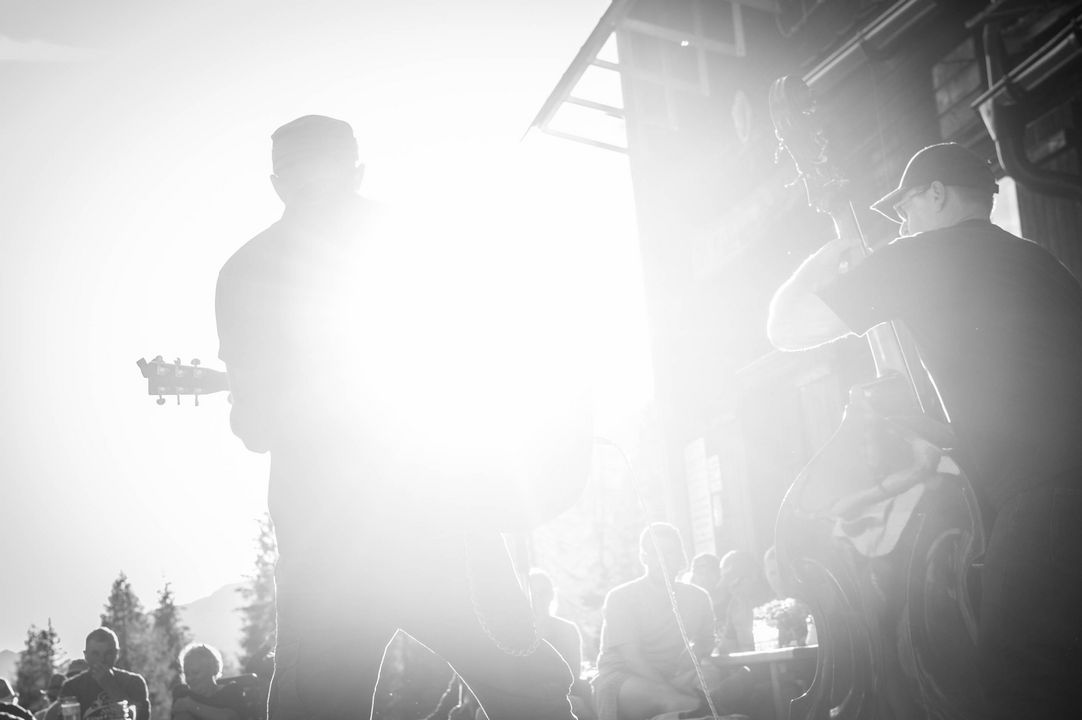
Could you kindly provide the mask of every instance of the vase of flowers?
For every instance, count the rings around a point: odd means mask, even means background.
[[[755,616],[763,620],[770,626],[778,629],[778,647],[802,646],[806,644],[808,632],[808,617],[810,612],[807,606],[794,598],[786,598],[773,600],[755,609]]]

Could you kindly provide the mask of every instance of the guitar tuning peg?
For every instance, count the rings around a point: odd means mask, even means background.
[[[201,363],[201,361],[197,358],[193,358],[190,362],[189,364],[193,366],[198,367]]]
[[[178,406],[181,405],[181,398],[179,392],[176,395],[176,403]]]
[[[165,401],[164,397],[162,397],[159,393],[159,397],[156,400],[156,404],[160,405],[164,405],[166,401]]]

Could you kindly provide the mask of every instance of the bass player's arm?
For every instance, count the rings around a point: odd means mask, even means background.
[[[837,314],[818,296],[817,291],[838,277],[843,263],[860,255],[853,252],[853,242],[839,238],[828,243],[802,263],[794,273],[776,292],[770,304],[767,328],[768,339],[778,350],[789,351],[804,350],[842,338],[852,332]]]

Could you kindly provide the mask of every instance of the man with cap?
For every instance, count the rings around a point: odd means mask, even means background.
[[[446,659],[479,699],[490,718],[572,718],[567,695],[573,676],[552,647],[540,640],[501,536],[457,504],[453,473],[416,426],[428,418],[426,400],[396,403],[411,385],[437,378],[449,355],[469,349],[428,344],[424,358],[402,349],[434,330],[433,321],[454,298],[434,295],[421,278],[440,272],[426,253],[412,251],[411,236],[392,214],[356,194],[363,171],[352,129],[343,120],[307,115],[282,126],[272,135],[273,186],[286,207],[280,219],[237,251],[220,271],[215,304],[222,360],[226,363],[231,393],[231,428],[250,450],[271,455],[268,501],[280,554],[276,568],[277,640],[269,704],[270,720],[369,718],[385,646],[401,628]],[[419,370],[406,382],[392,365],[404,363]],[[567,454],[554,447],[553,462]],[[589,454],[580,467],[585,478]]]
[[[901,320],[914,336],[923,361],[941,396],[990,530],[981,578],[979,639],[980,673],[991,711],[1006,717],[1082,717],[1082,696],[1074,685],[1082,673],[1082,539],[1082,329],[1082,289],[1068,270],[1045,249],[992,225],[989,219],[997,186],[989,164],[959,144],[945,143],[922,148],[910,161],[897,188],[872,206],[900,225],[900,237],[855,264],[847,242],[837,238],[809,257],[776,293],[771,304],[767,332],[772,343],[781,350],[802,350],[866,331],[884,321]]]

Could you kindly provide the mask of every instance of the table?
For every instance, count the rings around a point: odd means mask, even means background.
[[[788,708],[781,692],[780,671],[786,665],[810,660],[814,663],[818,650],[817,644],[808,646],[788,647],[770,650],[740,652],[712,657],[713,662],[720,667],[746,666],[751,667],[765,665],[769,667],[776,719],[781,720],[788,720]]]

